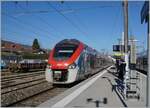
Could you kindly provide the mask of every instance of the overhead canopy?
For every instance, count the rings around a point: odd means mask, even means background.
[[[148,19],[149,15],[148,16],[149,8],[149,1],[145,1],[145,2],[142,8],[141,13],[141,23],[145,22],[143,21],[148,22],[149,18]]]

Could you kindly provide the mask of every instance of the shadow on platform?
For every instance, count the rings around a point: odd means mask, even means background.
[[[106,78],[112,87],[112,92],[115,92],[120,100],[124,106],[125,107],[127,107],[127,105],[124,100],[125,99],[124,96],[124,90],[123,81],[117,78],[114,79],[115,83],[114,85],[111,80],[109,80],[111,79],[107,77],[103,77],[101,78]],[[116,77],[117,77],[117,73],[114,73],[109,70],[108,69],[108,73],[110,73]]]

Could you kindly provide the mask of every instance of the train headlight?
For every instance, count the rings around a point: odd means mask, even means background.
[[[76,64],[74,63],[68,66],[70,67],[67,68],[71,69],[75,69],[76,68]]]
[[[50,63],[49,65],[48,63],[47,68],[50,69],[51,67]]]

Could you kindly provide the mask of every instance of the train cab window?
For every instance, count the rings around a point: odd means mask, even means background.
[[[57,61],[58,59],[61,60],[65,60],[71,57],[75,51],[77,47],[76,46],[74,47],[56,47],[54,53],[54,57]]]
[[[56,45],[54,49],[54,55],[53,56],[55,60],[65,60],[71,57],[73,54],[77,49],[80,43],[79,41],[72,39],[70,40],[66,39],[62,41],[61,41],[57,44]]]

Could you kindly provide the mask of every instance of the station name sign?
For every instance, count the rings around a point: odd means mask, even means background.
[[[120,51],[124,52],[125,46],[123,45],[113,45],[113,51],[116,52],[120,52]],[[128,52],[130,49],[130,45],[128,45]]]

